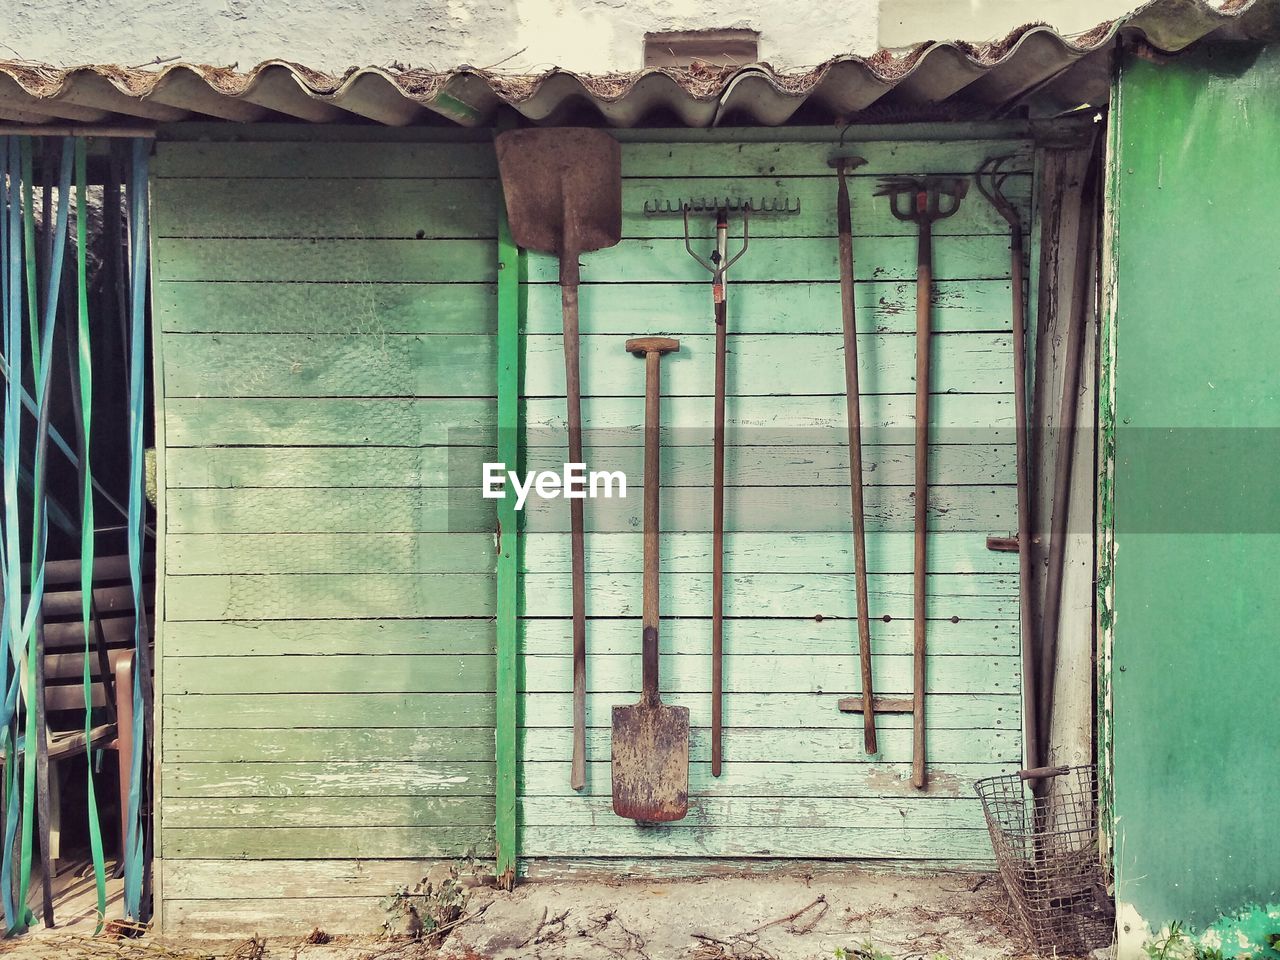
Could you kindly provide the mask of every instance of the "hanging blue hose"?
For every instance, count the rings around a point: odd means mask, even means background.
[[[130,368],[129,391],[130,427],[130,468],[128,542],[130,573],[135,614],[135,647],[133,737],[124,878],[124,904],[127,917],[142,919],[145,872],[145,846],[142,813],[143,758],[147,747],[144,734],[148,698],[144,696],[144,683],[149,683],[149,657],[145,603],[142,590],[142,542],[145,513],[143,476],[144,458],[143,443],[146,304],[149,232],[147,196],[150,142],[138,138],[132,142],[132,161],[128,186],[130,254]]]

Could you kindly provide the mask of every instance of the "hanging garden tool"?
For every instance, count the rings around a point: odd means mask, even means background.
[[[679,350],[679,340],[659,337],[645,337],[626,341],[626,350],[646,360],[645,414],[643,619],[642,624],[642,697],[636,705],[612,707],[612,784],[613,810],[620,816],[643,822],[664,822],[682,819],[688,810],[689,708],[663,705],[659,691],[659,652],[660,422],[660,362],[662,355]]]
[[[892,215],[901,221],[914,222],[918,228],[917,285],[916,296],[917,330],[915,387],[913,617],[913,749],[912,782],[920,790],[927,785],[925,708],[927,639],[926,540],[928,513],[928,473],[930,352],[932,293],[932,224],[955,214],[967,190],[968,182],[966,178],[931,177],[923,179],[897,178],[885,180],[876,194],[889,197]]]
[[[508,131],[496,136],[495,145],[512,235],[517,244],[528,249],[559,254],[567,405],[568,463],[583,464],[580,391],[578,297],[580,253],[614,246],[621,238],[621,167],[619,142],[603,131],[584,128],[545,128]],[[586,662],[584,500],[570,498],[571,530],[573,638],[573,705],[574,725],[571,784],[575,791],[585,786],[585,720]]]
[[[878,753],[876,732],[867,587],[860,401],[854,290],[854,257],[849,193],[846,176],[849,171],[867,162],[861,156],[837,155],[828,162],[836,171],[838,179],[837,206],[837,224],[839,243],[841,298],[846,394],[846,414],[849,443],[850,486],[861,691],[857,704],[863,716],[864,748],[867,754]],[[839,703],[841,711],[852,697]]]
[[[1013,381],[1015,415],[1017,507],[1017,535],[1015,539],[1019,560],[1019,612],[1021,643],[1026,767],[1033,767],[1041,762],[1035,665],[1036,652],[1032,621],[1031,590],[1032,571],[1026,393],[1025,321],[1023,228],[1017,209],[1002,191],[1010,173],[1004,167],[1010,156],[987,158],[979,167],[974,178],[979,191],[1009,224],[1011,260]]]
[[[714,316],[716,335],[713,446],[713,559],[712,640],[712,775],[718,777],[721,773],[722,747],[723,582],[724,482],[725,405],[727,353],[727,310],[726,285],[728,268],[739,260],[748,249],[750,206],[748,202],[742,207],[743,227],[742,247],[731,257],[727,254],[729,210],[725,205],[716,210],[716,247],[708,260],[693,249],[689,228],[689,214],[692,204],[686,204],[683,209],[686,250],[697,262],[711,273]]]

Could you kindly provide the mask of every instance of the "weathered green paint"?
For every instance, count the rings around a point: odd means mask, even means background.
[[[588,502],[588,784],[583,797],[568,788],[571,659],[567,656],[567,513],[562,502],[530,503],[524,511],[522,816],[524,854],[531,857],[878,856],[892,842],[894,858],[967,862],[988,857],[978,805],[970,802],[972,779],[1015,767],[1021,750],[1015,573],[1008,556],[986,551],[985,535],[1014,529],[1013,453],[1007,229],[975,202],[938,238],[932,458],[929,699],[933,785],[925,801],[898,806],[897,820],[882,816],[885,798],[921,800],[909,781],[909,717],[882,717],[883,753],[869,759],[861,752],[860,729],[835,704],[858,689],[852,566],[848,545],[847,442],[829,144],[764,141],[726,148],[699,143],[624,142],[624,240],[583,260],[583,407],[589,464],[639,472],[643,382],[618,344],[625,335],[679,335],[683,349],[663,376],[663,526],[664,698],[691,709],[691,816],[677,825],[641,831],[616,819],[608,807],[608,719],[611,706],[635,695],[639,678],[640,539],[636,497]],[[911,687],[911,477],[915,237],[872,196],[879,175],[917,171],[970,173],[984,156],[1014,149],[1021,171],[1016,189],[1029,202],[1031,154],[1020,144],[858,144],[871,162],[853,184],[857,263],[873,629],[878,691],[904,695]],[[751,247],[730,277],[724,776],[709,776],[710,446],[711,323],[706,278],[683,250],[679,220],[637,217],[642,198],[717,193],[798,197],[801,216],[753,223]],[[563,458],[563,405],[555,263],[531,254],[524,400],[528,470]]]
[[[310,141],[264,148],[275,160],[251,179],[199,169],[226,156],[228,144],[162,144],[155,184],[156,337],[163,354],[166,507],[160,784],[161,878],[178,875],[165,863],[270,861],[278,866],[313,858],[403,858],[413,863],[493,853],[496,815],[496,519],[492,502],[473,497],[472,479],[495,448],[499,415],[495,302],[497,189],[489,144],[381,143],[375,149],[403,180],[334,165],[343,148]],[[278,930],[285,914],[311,915],[323,898],[301,889],[277,891],[252,922]],[[208,890],[166,896],[166,925],[201,915]],[[383,897],[393,889],[375,876],[355,885],[361,895]],[[514,744],[515,717],[505,715],[509,743]]]
[[[584,796],[568,789],[567,551],[563,502],[495,513],[467,479],[488,459],[557,465],[565,427],[555,263],[530,254],[525,284],[501,235],[491,145],[441,142],[438,132],[334,130],[330,144],[288,127],[264,127],[246,142],[217,142],[235,129],[191,128],[210,140],[160,144],[155,321],[165,349],[169,595],[164,754],[173,922],[214,929],[232,916],[213,877],[246,876],[237,906],[263,919],[305,913],[350,929],[398,881],[388,858],[498,853],[498,871],[514,866],[518,819],[521,858],[871,857],[969,865],[991,857],[971,780],[1014,768],[1021,753],[1015,577],[1009,555],[986,551],[985,536],[1013,531],[1007,236],[987,205],[974,201],[939,228],[931,421],[930,792],[911,787],[909,717],[882,717],[881,754],[863,755],[856,725],[835,704],[858,689],[847,529],[847,463],[829,152],[838,130],[623,132],[624,242],[583,259],[584,409],[590,458],[634,472],[642,443],[642,379],[619,345],[627,334],[675,333],[686,345],[664,384],[664,564],[669,621],[662,637],[667,695],[691,709],[693,812],[685,823],[656,832],[617,821],[608,808],[608,711],[637,687],[639,555],[634,496],[589,505],[588,786]],[[869,163],[853,178],[873,615],[881,692],[910,690],[910,506],[915,238],[871,194],[884,174],[969,173],[990,153],[1015,153],[1014,192],[1030,217],[1032,154],[1025,124],[944,129],[850,131]],[[709,296],[705,277],[684,254],[679,220],[643,217],[643,199],[698,192],[799,197],[801,216],[754,223],[751,251],[732,275],[724,777],[709,775]],[[372,858],[367,883],[350,879],[341,857]]]
[[[1280,50],[1208,46],[1159,66],[1133,56],[1125,60],[1119,85],[1113,222],[1114,320],[1114,608],[1112,665],[1115,858],[1122,941],[1179,920],[1201,930],[1223,914],[1280,898],[1274,851],[1280,846],[1280,822],[1275,815],[1280,778],[1274,750],[1280,723],[1280,663],[1275,654],[1280,502],[1274,480],[1274,432],[1280,425],[1275,359],[1280,350],[1275,301],[1280,225],[1274,201],[1280,138]],[[1270,450],[1266,470],[1257,472],[1258,453]]]

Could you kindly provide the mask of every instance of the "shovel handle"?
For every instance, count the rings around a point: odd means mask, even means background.
[[[573,695],[573,742],[571,768],[571,788],[581,790],[585,787],[586,717],[585,539],[584,534],[584,500],[570,499],[571,528]],[[577,250],[564,250],[560,259],[563,324],[563,349],[565,366],[568,445],[568,463],[583,463],[581,414],[579,337],[579,266]]]
[[[644,356],[646,364],[645,399],[644,507],[643,511],[644,533],[642,668],[642,692],[645,703],[654,704],[659,703],[659,657],[658,628],[660,612],[659,557],[660,521],[659,511],[660,459],[660,362],[662,354],[680,349],[678,340],[659,337],[647,337],[627,340],[626,349],[631,353]]]

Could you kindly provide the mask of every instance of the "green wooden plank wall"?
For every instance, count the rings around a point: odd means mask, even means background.
[[[668,699],[691,710],[691,811],[685,820],[656,828],[618,819],[610,810],[610,707],[638,699],[641,589],[641,497],[588,501],[588,782],[581,796],[569,789],[571,690],[568,512],[562,500],[527,505],[523,549],[523,708],[520,801],[522,856],[557,858],[845,857],[929,861],[986,861],[991,851],[971,781],[1017,767],[1021,751],[1016,555],[987,551],[984,538],[1015,529],[1015,509],[1007,227],[975,192],[937,230],[931,474],[929,723],[930,789],[911,788],[909,716],[881,717],[881,754],[863,755],[860,717],[838,713],[835,701],[859,690],[848,499],[834,181],[827,164],[831,143],[623,143],[624,239],[616,248],[583,256],[583,381],[587,458],[593,469],[624,469],[637,487],[642,473],[643,364],[622,350],[627,336],[662,334],[680,337],[683,348],[663,363],[662,687]],[[872,195],[882,175],[969,173],[989,154],[1015,152],[1018,172],[1008,183],[1030,223],[1032,160],[1026,143],[961,142],[859,143],[868,163],[851,179],[868,483],[870,599],[879,693],[910,693],[915,234]],[[726,522],[725,759],[721,778],[710,775],[711,401],[714,354],[708,278],[684,251],[680,219],[644,217],[645,198],[718,195],[798,199],[799,216],[752,221],[750,250],[731,272]],[[525,441],[529,469],[563,461],[563,381],[555,262],[531,254],[524,364]],[[708,254],[711,221],[695,224]]]
[[[908,718],[881,718],[882,754],[863,756],[859,718],[836,712],[836,699],[857,691],[833,185],[823,142],[662,143],[624,141],[624,242],[583,259],[584,409],[591,465],[629,472],[632,496],[588,503],[589,770],[583,795],[570,791],[569,562],[565,503],[530,503],[521,519],[520,855],[527,858],[656,863],[659,872],[709,857],[848,857],[971,863],[990,856],[971,780],[1018,766],[1021,748],[1015,555],[987,552],[984,538],[1015,527],[1007,242],[1002,223],[976,194],[937,229],[930,565],[930,791],[911,789]],[[431,859],[492,851],[494,818],[494,512],[469,483],[495,444],[497,183],[489,144],[284,141],[160,143],[154,183],[156,318],[164,373],[166,541],[160,867],[165,925],[212,931],[259,918],[264,929],[369,928],[382,919],[377,900]],[[853,180],[874,644],[880,693],[908,694],[910,683],[912,417],[915,235],[872,196],[880,175],[971,172],[987,154],[1014,151],[1020,173],[1009,182],[1030,220],[1030,145],[976,140],[859,143],[869,162]],[[664,688],[692,710],[692,810],[685,821],[654,830],[617,820],[609,804],[609,708],[636,699],[639,679],[640,519],[643,365],[621,349],[628,335],[675,334],[684,347],[664,364]],[[643,217],[644,199],[692,194],[798,198],[799,217],[759,220],[731,283],[724,776],[709,776],[710,441],[712,333],[706,277],[684,252],[679,220]],[[557,270],[549,257],[531,254],[522,340],[524,451],[531,470],[562,462],[564,411]]]
[[[329,924],[329,929],[376,929],[382,918],[377,900],[420,875],[424,860],[492,854],[494,830],[494,502],[450,499],[492,454],[495,421],[497,181],[489,143],[332,144],[160,142],[153,185],[156,320],[163,367],[167,529],[163,635],[160,872],[163,922],[187,930]]]

